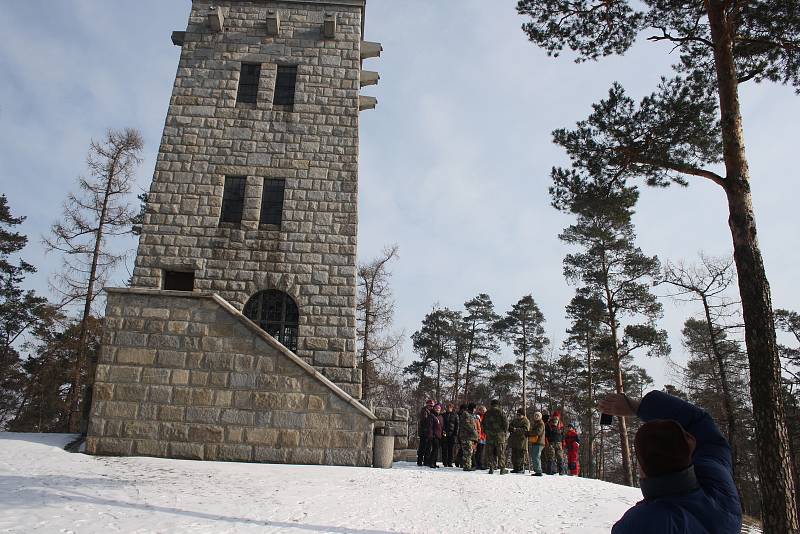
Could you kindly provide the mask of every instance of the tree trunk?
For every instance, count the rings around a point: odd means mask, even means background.
[[[587,471],[590,477],[594,478],[593,471],[594,465],[593,456],[594,434],[593,413],[594,405],[593,386],[591,340],[587,334],[587,360],[588,378],[589,408],[589,440],[588,447],[589,453],[587,457]]]
[[[526,371],[527,365],[527,356],[523,356],[522,382],[521,403],[522,403],[523,415],[526,415],[527,407],[527,397],[526,393],[527,383],[527,375]]]
[[[435,387],[435,399],[438,403],[440,399],[441,387],[441,371],[442,359],[441,348],[436,360],[437,366],[436,378]]]
[[[364,334],[361,359],[362,369],[362,399],[367,400],[369,395],[369,388],[370,386],[368,374],[368,365],[370,326],[371,328],[370,317],[372,301],[371,296],[372,284],[369,284],[369,289],[365,295],[364,312]]]
[[[523,411],[523,415],[526,415],[527,407],[527,365],[528,361],[527,338],[527,330],[524,323],[522,325],[522,376],[522,381],[521,402]]]
[[[604,440],[605,432],[602,426],[600,428],[600,457],[599,476],[600,480],[605,480],[605,453]]]
[[[605,290],[607,302],[606,303],[610,329],[612,337],[612,358],[614,366],[614,374],[616,393],[624,394],[624,383],[619,352],[618,329],[613,304],[613,300],[610,289],[606,285]],[[618,417],[618,428],[620,436],[620,444],[621,450],[623,471],[626,485],[630,486],[634,486],[632,467],[630,444],[627,429],[627,423],[624,417]]]
[[[738,189],[730,184],[728,194],[730,213],[730,224],[734,242],[734,256],[737,267],[745,326],[745,339],[750,367],[750,385],[757,443],[770,445],[758,447],[758,463],[760,483],[762,494],[762,518],[766,532],[800,532],[790,453],[788,447],[788,436],[781,393],[780,365],[776,341],[769,288],[757,241],[749,190],[749,184],[745,184],[746,192],[730,190]]]
[[[758,465],[762,496],[762,519],[765,532],[796,533],[800,530],[791,461],[787,442],[788,436],[781,393],[781,377],[770,291],[758,243],[749,180],[749,169],[745,154],[743,128],[738,95],[738,81],[733,52],[733,28],[725,13],[727,2],[720,0],[706,0],[706,4],[714,50],[720,107],[724,159],[726,170],[725,187],[729,208],[729,225],[732,236],[745,328],[745,339],[750,367],[750,385],[756,430],[756,441],[762,445],[758,448]]]
[[[731,447],[734,480],[736,480],[736,473],[739,455],[737,442],[738,432],[732,397],[727,375],[727,369],[723,354],[721,354],[717,339],[717,332],[711,317],[709,304],[705,294],[701,294],[701,298],[707,323],[711,350],[718,370],[721,389],[723,394],[723,406],[725,414],[728,440]],[[741,497],[741,489],[739,493]]]
[[[618,429],[620,436],[620,444],[621,448],[623,472],[626,485],[630,486],[634,486],[630,445],[627,427],[627,423],[625,417],[618,417]],[[615,358],[615,378],[616,392],[624,395],[624,387],[622,374],[620,366],[619,360]]]
[[[454,383],[452,393],[450,398],[451,402],[457,402],[460,382],[461,382],[461,370],[460,353],[457,344],[454,347],[454,360],[455,364],[454,375]]]
[[[96,280],[98,264],[108,206],[110,198],[112,181],[117,171],[117,155],[112,160],[106,180],[106,189],[104,193],[103,202],[99,219],[88,282],[87,291],[82,317],[75,366],[73,372],[72,394],[69,421],[69,431],[74,433],[84,431],[84,425],[80,403],[82,393],[81,374],[86,356],[88,329],[88,319],[91,312],[91,306],[94,296],[94,284]]]
[[[470,374],[471,367],[472,355],[474,349],[475,329],[476,328],[475,321],[473,320],[470,339],[468,347],[466,363],[465,374],[464,386],[463,403],[469,403],[469,398]]]

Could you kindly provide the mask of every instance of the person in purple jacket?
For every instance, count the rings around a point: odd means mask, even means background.
[[[640,485],[644,499],[628,510],[612,529],[612,534],[671,534],[675,533],[708,534],[740,533],[742,518],[741,504],[733,478],[730,446],[709,414],[703,410],[678,398],[659,391],[651,391],[639,402],[620,394],[610,394],[598,403],[599,410],[606,414],[625,417],[638,416],[644,423],[635,436],[635,450],[639,467]]]
[[[428,450],[425,460],[425,465],[431,468],[435,468],[439,467],[437,463],[439,458],[443,438],[444,424],[444,420],[441,414],[442,408],[441,404],[437,403],[429,414],[426,420],[426,437],[430,444]]]

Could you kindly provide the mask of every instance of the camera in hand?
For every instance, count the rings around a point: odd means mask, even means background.
[[[611,425],[613,420],[613,416],[609,414],[603,413],[601,413],[600,421],[600,425]]]

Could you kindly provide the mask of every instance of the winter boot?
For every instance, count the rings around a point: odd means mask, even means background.
[[[488,471],[488,474],[491,474],[489,475],[493,474],[494,471],[493,468],[490,467]]]
[[[504,468],[503,467],[500,471],[500,475],[503,475],[508,473],[508,471]]]

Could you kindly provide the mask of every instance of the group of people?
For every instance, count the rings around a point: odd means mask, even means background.
[[[526,469],[531,471],[533,476],[541,476],[545,474],[580,475],[579,453],[580,438],[574,425],[565,426],[560,413],[556,411],[551,415],[541,412],[534,412],[532,421],[528,419],[522,409],[517,410],[516,416],[509,421],[496,400],[492,400],[489,409],[475,404],[462,404],[456,413],[454,404],[447,404],[446,408],[432,400],[428,400],[419,413],[418,422],[418,435],[419,441],[417,464],[437,468],[440,457],[443,467],[460,467],[465,471],[488,470],[490,475],[498,468],[500,474],[507,474],[507,448],[511,449],[512,473],[525,473]]]
[[[639,401],[622,394],[610,394],[598,403],[599,410],[606,415],[621,417],[638,417],[643,423],[635,435],[635,450],[643,499],[627,511],[612,529],[612,534],[638,534],[645,532],[656,534],[739,533],[742,525],[741,505],[733,476],[733,467],[730,446],[709,414],[688,402],[659,391],[652,391]],[[569,474],[579,474],[578,451],[580,441],[574,427],[567,426],[566,433],[559,412],[548,415],[536,412],[531,423],[521,409],[509,423],[495,400],[488,411],[474,404],[462,405],[456,414],[452,404],[443,413],[442,406],[430,400],[420,412],[418,464],[436,468],[440,453],[445,466],[457,465],[468,471],[482,468],[486,459],[490,474],[499,467],[501,474],[506,472],[505,443],[511,446],[513,472],[524,472],[527,452],[535,477],[547,469],[549,449],[555,462],[554,472],[564,473],[564,463]]]

